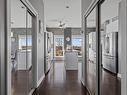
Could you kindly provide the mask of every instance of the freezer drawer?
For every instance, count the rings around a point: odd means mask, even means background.
[[[116,59],[116,57],[110,56],[103,56],[103,68],[107,69],[108,70],[113,73],[117,73],[118,72],[117,67],[118,67],[118,63]]]

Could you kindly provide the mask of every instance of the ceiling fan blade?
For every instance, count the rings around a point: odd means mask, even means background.
[[[53,19],[51,20],[48,21],[55,22],[60,22],[56,19]]]

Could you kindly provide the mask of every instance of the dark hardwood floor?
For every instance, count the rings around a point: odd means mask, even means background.
[[[87,91],[82,85],[80,80],[81,78],[81,65],[79,62],[79,71],[67,71],[65,70],[63,61],[56,61],[48,74],[45,78],[43,82],[39,87],[38,90],[37,88],[33,94],[34,95],[89,95]],[[102,69],[101,90],[101,95],[121,95],[121,80],[117,77],[109,72],[105,71],[107,70]],[[16,73],[12,72],[12,95],[27,95],[27,94],[29,91],[29,84],[31,84],[30,80],[28,84],[29,77],[27,77],[32,75],[27,75],[32,73],[30,71],[29,73],[26,71],[17,71]],[[89,82],[90,86],[88,87],[94,87],[93,84],[94,84],[92,80],[93,80],[92,73],[88,74],[92,77],[89,77],[87,82]],[[93,72],[94,72],[94,70],[90,71]]]
[[[100,83],[101,87],[100,88],[101,95],[121,95],[121,79],[117,77],[117,75],[110,72],[102,68],[101,70],[100,81],[101,79]],[[96,64],[94,63],[89,62],[89,64],[87,64],[87,76],[86,81],[87,81],[86,85],[87,83],[87,88],[91,94],[91,95],[95,95],[96,93],[97,82],[96,79],[97,75],[96,74]]]
[[[16,71],[12,71],[12,78],[11,76],[12,80],[12,95],[28,95],[29,91],[30,92],[32,85],[32,71],[30,70],[20,70]]]
[[[26,95],[28,91],[27,92],[28,87],[28,83],[27,82],[28,78],[25,76],[28,76],[26,71],[24,70],[20,70],[22,71],[12,72],[12,95]]]
[[[80,78],[80,73],[79,75],[78,71],[65,71],[64,64],[63,62],[55,62],[52,69],[50,70],[49,74],[48,74],[43,82],[38,89],[36,89],[33,95],[89,95],[87,91],[82,85],[79,76]]]
[[[121,95],[121,79],[117,77],[117,75],[111,73],[104,69],[102,69],[101,82],[101,94],[104,95]]]

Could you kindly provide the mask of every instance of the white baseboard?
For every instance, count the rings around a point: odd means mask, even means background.
[[[45,74],[44,74],[37,83],[37,87],[39,87],[39,86],[44,79],[45,78]]]
[[[78,70],[78,68],[64,68],[67,70]]]
[[[121,73],[120,75],[118,72],[117,77],[121,78]]]
[[[32,95],[35,90],[36,89],[32,89],[28,95]]]
[[[83,86],[85,86],[85,82],[84,84],[83,79],[81,79],[81,84],[82,82]]]

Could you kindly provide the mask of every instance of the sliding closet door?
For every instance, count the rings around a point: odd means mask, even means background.
[[[27,78],[28,74],[27,76],[27,54],[26,56],[27,49],[26,36],[27,38],[26,33],[27,35],[26,28],[26,21],[27,23],[26,17],[26,13],[27,9],[26,8],[22,3],[22,2],[19,1],[21,0],[11,0],[11,63],[12,71],[11,76],[12,74],[12,95],[27,95],[28,90],[27,89],[28,87],[27,82],[28,84]]]
[[[119,22],[120,22],[119,18],[121,14],[119,14],[120,12],[120,1],[122,0],[106,0],[100,4],[100,37],[100,55],[101,61],[100,59],[101,71],[101,82],[100,80],[101,88],[100,86],[101,95],[121,95],[121,78],[117,77],[117,75],[121,74],[120,66],[121,64],[120,56],[118,56],[120,51],[118,50],[120,49],[119,46],[121,46],[121,41],[119,44],[118,41],[120,41],[121,35],[121,31],[119,31]]]
[[[26,36],[27,40],[27,43],[26,41],[27,47],[27,53],[26,51],[27,55],[27,57],[26,55],[27,59],[27,65],[28,73],[27,71],[28,75],[28,94],[33,88],[33,71],[32,58],[32,16],[30,12],[28,10],[27,12],[27,33],[26,31],[27,35],[26,33],[27,37]]]
[[[33,44],[33,40],[32,42],[33,34],[33,19],[34,15],[32,14],[30,10],[28,10],[26,6],[19,0],[11,0],[11,56],[12,74],[12,95],[28,95],[33,88],[33,71],[32,58],[33,48],[32,50]]]
[[[87,51],[86,60],[87,58],[86,62],[87,68],[86,66],[87,72],[87,79],[86,84],[88,89],[91,94],[92,95],[96,95],[97,85],[97,80],[96,82],[97,77],[96,72],[96,8],[94,8],[90,14],[86,17],[86,53]]]

